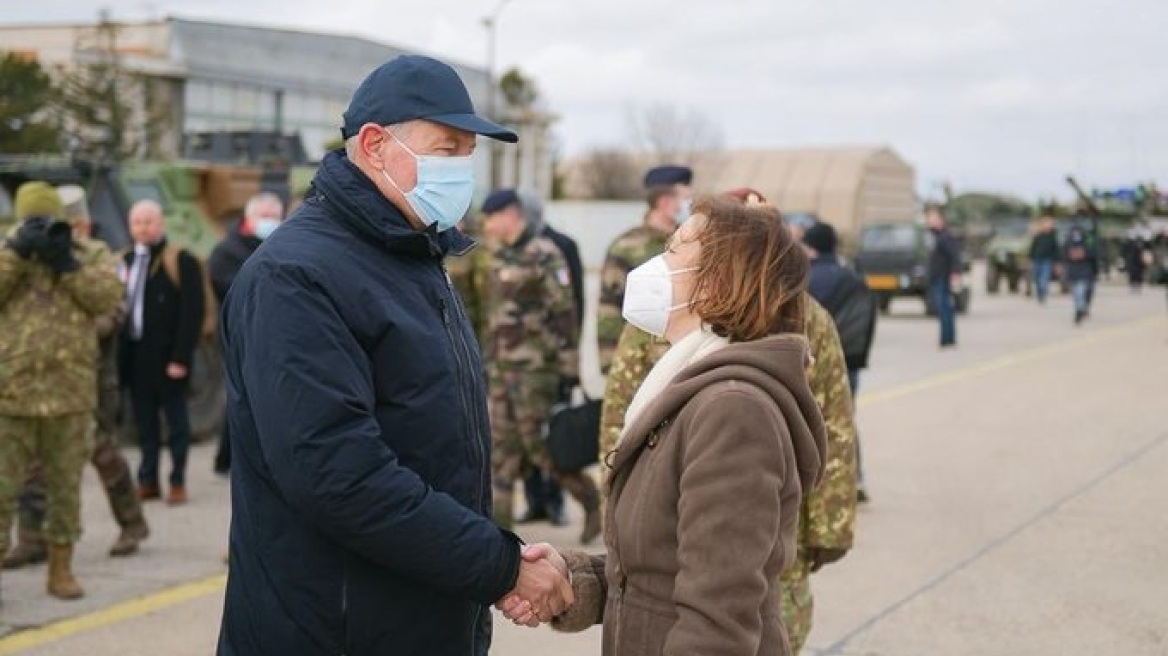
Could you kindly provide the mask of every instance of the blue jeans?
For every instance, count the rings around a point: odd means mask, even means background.
[[[1090,302],[1091,280],[1077,280],[1072,283],[1072,296],[1076,313],[1080,313],[1085,314],[1088,310]]]
[[[955,312],[952,291],[948,280],[937,280],[930,283],[930,292],[940,323],[940,346],[952,345],[956,344],[955,323]]]
[[[1049,287],[1052,278],[1053,268],[1053,261],[1048,259],[1039,259],[1032,262],[1033,275],[1035,284],[1037,299],[1040,303],[1044,303],[1048,297]]]

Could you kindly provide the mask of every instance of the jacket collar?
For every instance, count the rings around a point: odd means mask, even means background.
[[[413,228],[401,211],[388,200],[365,174],[346,158],[343,149],[327,153],[313,181],[311,195],[318,197],[333,209],[332,217],[353,233],[368,241],[382,245],[386,250],[418,256],[441,257],[449,252],[460,253],[470,249],[474,243],[454,228],[439,234],[432,225],[420,231]]]

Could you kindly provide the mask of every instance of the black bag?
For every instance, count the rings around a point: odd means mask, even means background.
[[[558,471],[566,473],[576,472],[598,462],[599,438],[602,401],[598,399],[594,400],[586,398],[584,403],[580,405],[558,404],[552,407],[548,422],[547,447],[553,467]]]

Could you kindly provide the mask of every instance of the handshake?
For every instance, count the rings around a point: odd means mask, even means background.
[[[496,603],[495,607],[516,625],[536,627],[551,620],[569,609],[576,602],[566,561],[550,544],[541,543],[522,547],[520,569],[515,589]]]
[[[30,259],[35,255],[38,259],[57,273],[76,271],[80,266],[73,253],[72,231],[69,224],[40,216],[28,218],[7,242],[7,246],[17,253],[22,259]]]

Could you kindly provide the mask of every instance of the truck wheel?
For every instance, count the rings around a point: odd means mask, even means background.
[[[1020,287],[1020,276],[1017,274],[1013,274],[1008,276],[1007,281],[1008,285],[1008,289],[1011,294],[1018,294]]]
[[[890,311],[890,306],[892,298],[891,295],[880,295],[878,301],[878,307],[881,314],[887,315]]]

